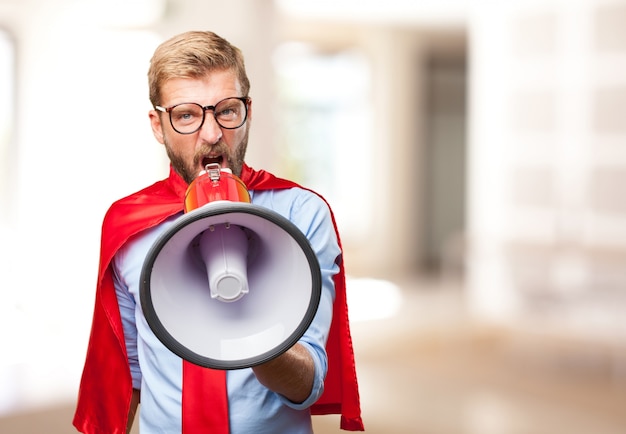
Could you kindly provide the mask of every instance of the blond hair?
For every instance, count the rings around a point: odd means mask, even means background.
[[[150,100],[153,106],[161,105],[161,88],[166,81],[175,78],[200,78],[214,70],[233,70],[237,76],[244,96],[248,96],[250,85],[245,69],[244,60],[241,50],[216,34],[208,31],[190,31],[173,37],[157,47],[150,62],[148,74]]]

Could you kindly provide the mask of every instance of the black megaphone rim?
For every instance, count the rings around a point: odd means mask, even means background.
[[[230,202],[222,201],[209,203],[199,208],[189,211],[181,216],[164,232],[158,237],[149,250],[142,267],[140,278],[140,296],[143,314],[151,330],[164,346],[183,359],[200,366],[213,369],[228,370],[243,369],[259,365],[269,361],[281,355],[298,342],[312,322],[317,311],[321,297],[321,272],[317,257],[305,235],[289,220],[276,212],[264,207],[244,202]],[[311,295],[306,312],[300,323],[295,329],[283,342],[272,349],[256,356],[234,360],[224,360],[207,357],[197,353],[180,343],[175,337],[170,334],[157,315],[152,297],[150,284],[154,264],[160,252],[172,237],[179,231],[190,224],[205,218],[232,213],[239,213],[250,214],[264,219],[276,225],[289,234],[301,249],[308,263],[311,275]]]

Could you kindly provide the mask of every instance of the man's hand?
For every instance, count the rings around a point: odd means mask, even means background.
[[[308,398],[312,391],[314,379],[314,363],[312,357],[307,349],[298,343],[278,357],[263,364],[253,367],[252,369],[260,383],[271,390],[284,396],[291,401],[295,403],[302,403]]]
[[[140,391],[136,389],[133,389],[130,408],[129,411],[127,423],[126,433],[129,434],[132,428],[135,417],[136,412],[140,401]]]

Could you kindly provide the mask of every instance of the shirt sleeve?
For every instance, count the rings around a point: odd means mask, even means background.
[[[313,359],[315,367],[315,374],[312,392],[304,402],[296,404],[282,397],[284,403],[293,409],[305,409],[314,404],[322,394],[324,389],[324,382],[328,368],[327,354],[325,349],[331,324],[335,291],[333,278],[339,271],[338,263],[341,259],[341,253],[328,207],[324,201],[316,195],[301,189],[296,201],[292,202],[289,218],[303,233],[309,241],[317,257],[320,266],[322,287],[319,307],[311,324],[299,341],[310,353]]]
[[[132,384],[134,389],[140,389],[142,377],[138,359],[137,338],[137,329],[135,321],[135,316],[136,302],[128,287],[125,283],[120,271],[120,263],[124,255],[124,250],[119,250],[113,260],[112,266],[113,270],[113,280],[117,298],[123,327],[127,354],[129,364],[132,378]]]

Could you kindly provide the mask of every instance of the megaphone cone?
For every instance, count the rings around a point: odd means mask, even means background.
[[[274,211],[245,201],[246,192],[242,195],[239,187],[235,188],[238,198],[244,197],[244,201],[231,201],[220,186],[217,200],[189,209],[161,234],[149,250],[141,271],[140,294],[142,308],[149,326],[160,341],[171,351],[184,359],[201,366],[217,369],[238,369],[258,365],[279,356],[296,343],[309,327],[317,310],[321,294],[321,274],[317,258],[306,237],[293,223]],[[228,184],[241,182],[236,176],[218,170],[220,176],[209,181],[214,189],[215,182]],[[186,204],[206,194],[206,185],[199,194],[194,181],[188,190]]]

